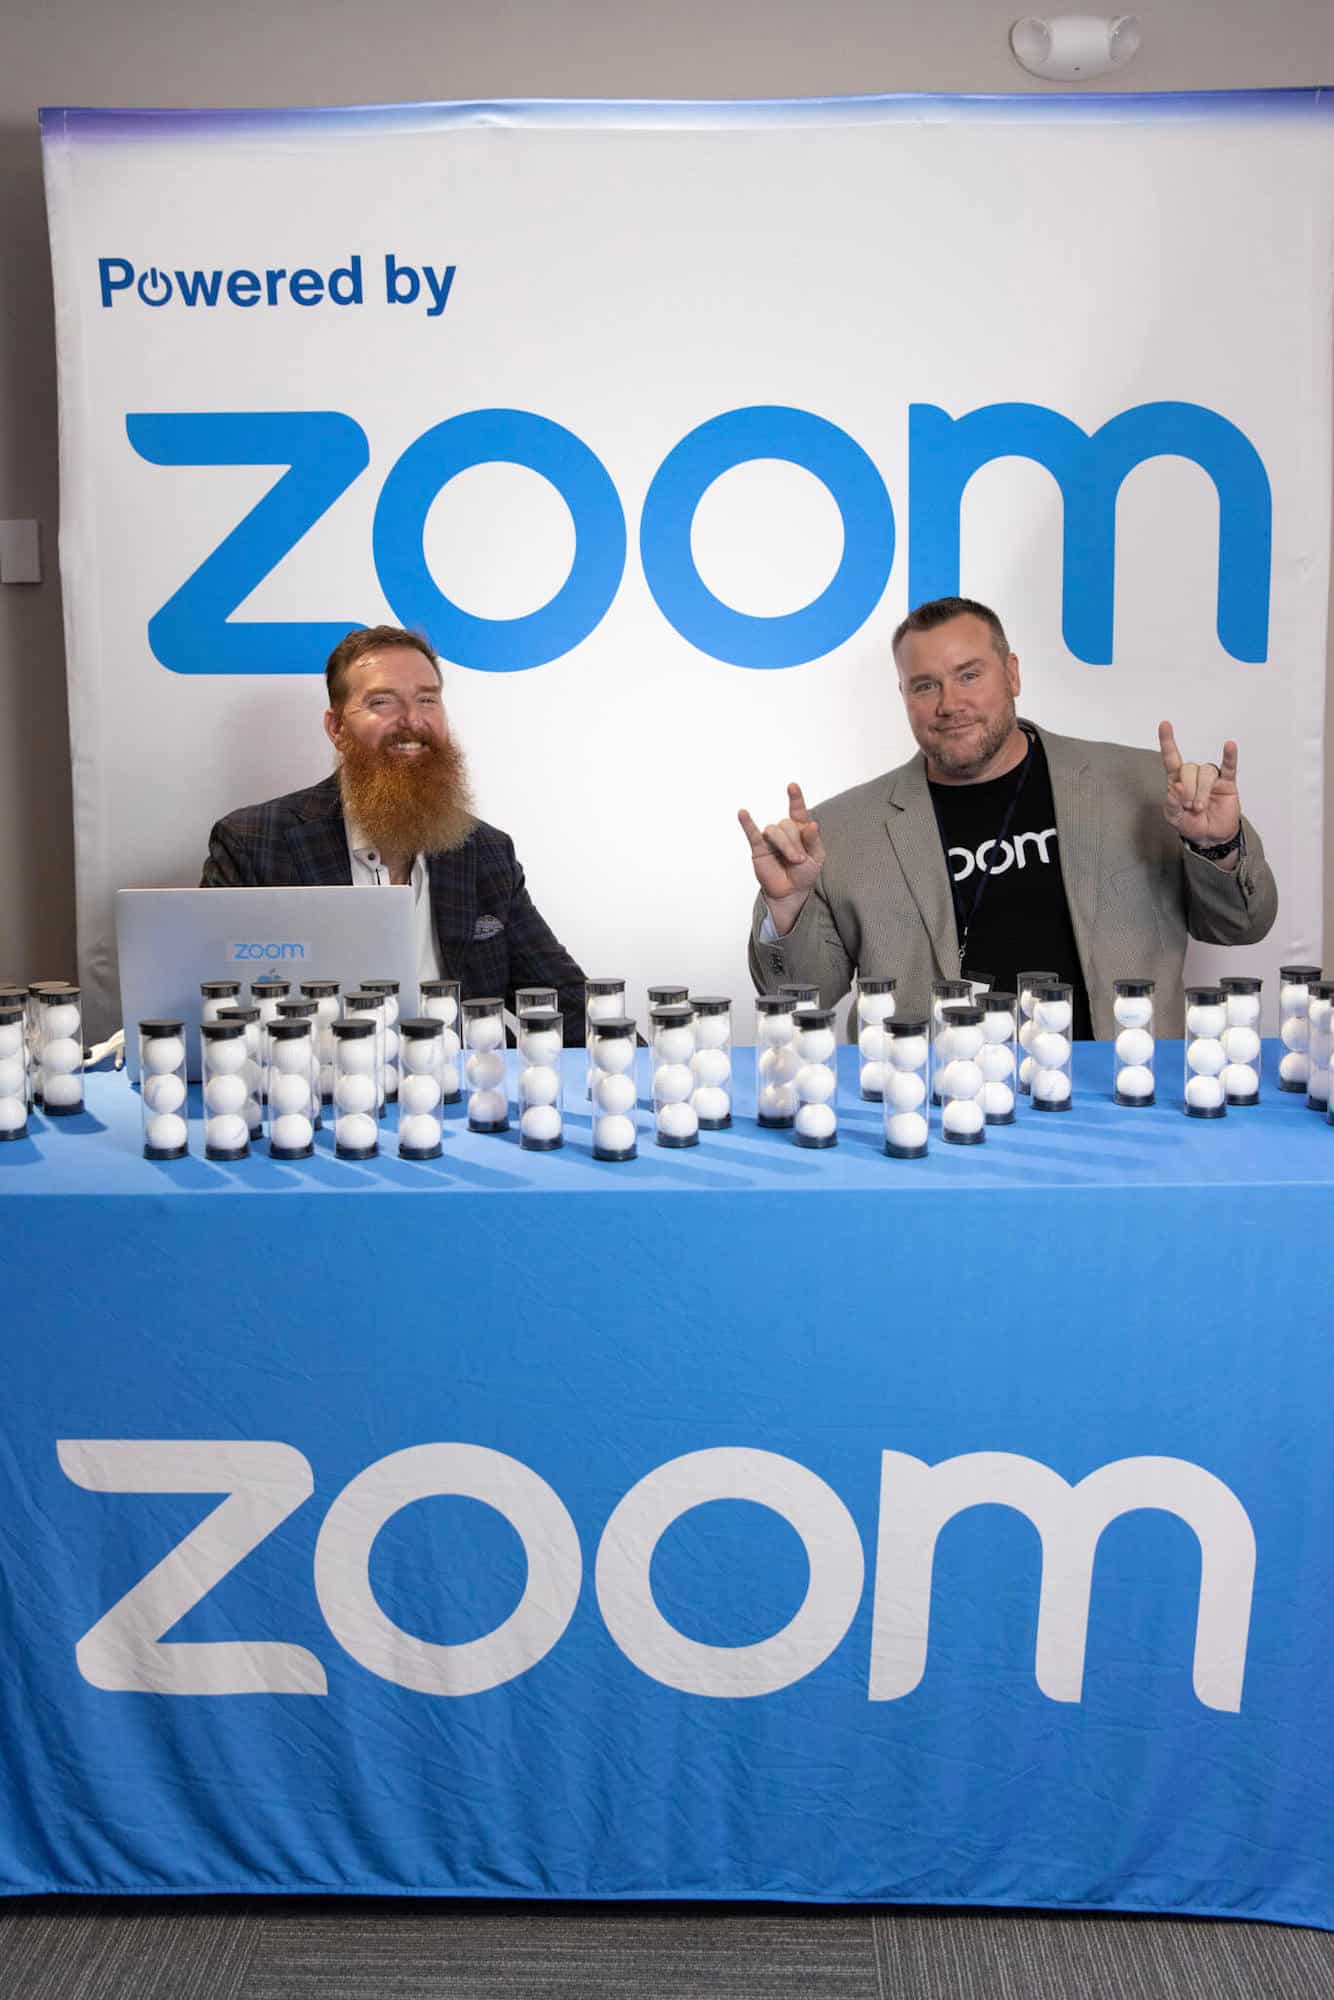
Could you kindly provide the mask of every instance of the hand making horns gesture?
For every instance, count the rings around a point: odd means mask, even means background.
[[[748,839],[755,876],[768,903],[777,929],[783,934],[791,926],[820,874],[825,858],[819,827],[808,811],[799,783],[788,785],[788,817],[761,830],[745,807],[738,812],[739,822]]]
[[[1168,784],[1163,810],[1168,821],[1182,837],[1203,845],[1223,844],[1237,833],[1241,818],[1236,779],[1238,753],[1235,741],[1224,742],[1221,764],[1183,762],[1170,722],[1164,720],[1159,726],[1160,750]]]

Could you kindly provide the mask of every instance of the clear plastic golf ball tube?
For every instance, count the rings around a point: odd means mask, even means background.
[[[790,999],[795,1009],[820,1006],[820,995],[818,985],[796,982],[787,982],[780,985],[777,990],[779,995]]]
[[[795,1001],[788,994],[758,995],[755,1004],[755,1044],[757,1121],[760,1126],[776,1129],[790,1129],[794,1124],[797,1108],[794,1080],[800,1064],[796,1049]]]
[[[27,1064],[25,1035],[26,1015],[26,998],[11,996],[0,1001],[0,1143],[25,1138],[28,1130]]]
[[[516,1020],[525,1012],[548,1010],[559,1010],[559,992],[554,988],[549,986],[516,988],[514,1012]]]
[[[635,1158],[637,1150],[635,1059],[636,1049],[636,1024],[625,1015],[597,1017],[591,1024],[589,1046],[593,1127],[593,1157],[601,1161],[618,1162]]]
[[[924,1157],[928,1150],[929,1135],[928,1118],[930,1091],[929,1067],[930,1053],[929,1023],[925,1018],[897,1017],[886,1023],[886,1048],[887,1076],[884,1094],[884,1127],[886,1152],[893,1158],[908,1160]]]
[[[40,1059],[41,1032],[40,1021],[42,1002],[47,994],[62,994],[71,990],[69,982],[61,980],[31,982],[26,990],[25,1005],[25,1041],[28,1077],[28,1099],[30,1108],[43,1108],[43,1076]]]
[[[976,1060],[983,1076],[980,1099],[986,1125],[1007,1125],[1015,1123],[1017,1082],[1016,1033],[1017,996],[992,987],[981,998],[983,1043]]]
[[[334,1039],[334,1132],[336,1157],[347,1160],[365,1160],[375,1157],[379,1150],[377,1021],[372,1014],[354,1013],[331,1025]]]
[[[698,1144],[700,1120],[692,1100],[697,1084],[691,1064],[695,1053],[695,1011],[688,1001],[656,1004],[650,1011],[651,1089],[654,1114],[656,1143],[667,1148],[687,1148]]]
[[[859,979],[857,983],[856,1017],[858,1026],[859,1084],[861,1099],[870,1102],[882,1102],[886,1077],[886,1044],[885,1025],[896,1012],[895,979]]]
[[[646,994],[648,1008],[687,1003],[689,996],[689,989],[686,985],[669,984],[648,986]]]
[[[247,1022],[222,1016],[201,1024],[201,1090],[204,1119],[205,1157],[217,1161],[234,1161],[246,1157],[250,1151],[251,1129],[247,1114],[252,1098],[247,1076]]]
[[[594,1025],[596,1021],[621,1019],[627,1017],[626,996],[626,981],[620,976],[603,976],[585,979],[585,1044],[591,1052]],[[591,1100],[593,1092],[593,1066],[590,1052],[586,1077],[587,1093]]]
[[[200,1022],[210,1022],[217,1019],[220,1009],[241,1004],[241,982],[229,979],[217,979],[200,982]]]
[[[691,1102],[703,1131],[717,1131],[729,1128],[732,1122],[732,1051],[731,1000],[727,997],[690,995],[689,1002],[695,1013],[695,1050],[690,1064],[694,1081]]]
[[[930,991],[932,1034],[932,1102],[941,1104],[940,1074],[951,1058],[952,1051],[949,1039],[949,1025],[945,1017],[947,1008],[958,1005],[970,1005],[973,999],[971,982],[963,979],[938,979],[932,981]]]
[[[439,1019],[424,1016],[400,1019],[401,1080],[398,1097],[398,1138],[400,1158],[414,1162],[440,1157],[443,1132],[441,1071],[444,1065],[442,1038],[446,1030]]]
[[[1186,1115],[1199,1119],[1219,1118],[1225,1115],[1227,1106],[1222,1074],[1227,1062],[1222,1038],[1226,1025],[1225,996],[1219,986],[1192,986],[1185,991],[1184,1050],[1184,1094]]]
[[[362,990],[379,994],[383,997],[384,1019],[384,1038],[382,1082],[386,1103],[397,1102],[400,1076],[400,1039],[398,1027],[401,1012],[399,981],[387,979],[366,979],[361,982]]]
[[[1034,1109],[1046,1112],[1067,1111],[1072,1102],[1072,1059],[1073,993],[1069,982],[1052,981],[1033,985],[1031,989],[1033,1004],[1029,1052],[1033,1065],[1030,1084],[1031,1101]]]
[[[366,1018],[372,1022],[375,1033],[375,1064],[374,1077],[377,1093],[374,1114],[378,1119],[385,1116],[386,1104],[384,1088],[384,1072],[386,1057],[385,996],[380,993],[359,989],[344,996],[343,1004],[344,1018]]]
[[[320,1023],[318,1013],[318,999],[304,997],[278,1002],[278,1016],[280,1020],[304,1020],[310,1027],[311,1085],[311,1115],[315,1131],[322,1129],[322,1106],[323,1096],[319,1050]]]
[[[564,1144],[562,1054],[564,1035],[564,1014],[552,1004],[525,1008],[518,1012],[519,1072],[517,1082],[520,1146],[528,1151],[554,1151]]]
[[[440,979],[423,982],[420,988],[419,1012],[423,1017],[439,1019],[442,1024],[442,1053],[443,1065],[440,1079],[444,1104],[449,1105],[460,1101],[462,1094],[462,1078],[460,1026],[460,983],[452,980]]]
[[[217,1018],[219,1022],[239,1023],[243,1032],[244,1056],[242,1075],[247,1094],[243,1112],[250,1138],[254,1140],[261,1135],[263,1124],[262,1092],[263,1076],[261,1061],[262,1027],[259,1007],[254,1005],[220,1008]]]
[[[1017,1036],[1019,1052],[1018,1088],[1021,1094],[1030,1094],[1033,1065],[1031,1046],[1034,1033],[1033,1019],[1036,987],[1058,982],[1059,976],[1055,971],[1032,970],[1019,972],[1017,979],[1019,1002]]]
[[[944,1009],[948,1030],[949,1058],[936,1078],[941,1104],[941,1131],[943,1142],[955,1145],[975,1145],[985,1142],[986,1117],[981,1099],[985,1080],[979,1059],[985,1045],[981,1006],[953,1004]]]
[[[81,1113],[84,1102],[82,1017],[80,989],[68,985],[61,988],[46,987],[37,994],[37,1048],[38,1086],[46,1116],[57,1118]]]
[[[1155,1068],[1156,1041],[1154,1007],[1155,981],[1124,977],[1113,982],[1113,1016],[1117,1027],[1113,1047],[1113,1101],[1118,1105],[1134,1108],[1154,1105],[1156,1089]]]
[[[1294,964],[1280,967],[1280,1019],[1279,1032],[1284,1052],[1279,1063],[1279,1086],[1281,1091],[1306,1094],[1309,1073],[1308,1052],[1309,1031],[1308,1022],[1309,989],[1311,984],[1322,979],[1322,970],[1319,966]]]
[[[795,1014],[797,1069],[793,1084],[798,1106],[794,1122],[794,1139],[799,1146],[814,1149],[830,1148],[838,1143],[836,1010],[810,1006],[798,1008]]]
[[[299,989],[302,998],[316,1002],[316,1045],[321,1100],[326,1104],[332,1102],[333,1074],[333,1039],[330,1026],[340,1015],[340,981],[322,980],[301,981]]]
[[[1307,1107],[1324,1115],[1330,1103],[1330,1067],[1334,1052],[1334,981],[1321,980],[1310,983],[1308,1006],[1308,1066]]]
[[[485,996],[462,1001],[462,1040],[469,1131],[484,1134],[499,1134],[509,1129],[509,1106],[506,1085],[504,1002],[500,996]]]
[[[267,1084],[269,1154],[274,1159],[292,1161],[311,1156],[314,1148],[315,1114],[318,1103],[314,1008],[307,1019],[278,1017],[267,1025],[269,1060]]]
[[[1261,1046],[1262,980],[1256,977],[1234,976],[1219,981],[1224,997],[1227,1023],[1222,1037],[1227,1060],[1222,1076],[1228,1107],[1244,1108],[1259,1104],[1261,1091]]]
[[[263,976],[250,982],[250,1004],[259,1008],[260,1018],[260,1035],[257,1059],[260,1065],[262,1074],[261,1092],[266,1091],[269,1060],[267,1033],[269,1024],[277,1018],[278,1003],[291,997],[291,981],[270,976]]]
[[[144,1158],[161,1161],[182,1158],[188,1151],[185,1023],[180,1019],[142,1020],[138,1025],[141,1108]]]

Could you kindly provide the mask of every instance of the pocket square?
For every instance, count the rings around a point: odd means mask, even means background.
[[[472,935],[475,942],[493,937],[504,931],[504,923],[493,915],[484,915],[476,919]]]

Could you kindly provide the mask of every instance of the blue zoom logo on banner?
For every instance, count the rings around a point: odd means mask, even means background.
[[[758,405],[726,412],[695,428],[668,454],[649,485],[640,520],[640,554],[648,586],[667,621],[699,652],[745,668],[787,668],[823,657],[847,641],[873,613],[889,578],[895,551],[895,514],[872,459],[846,431],[806,410]],[[528,670],[572,651],[595,630],[614,599],[624,570],[627,535],[620,497],[601,459],[571,431],[531,411],[470,411],[431,427],[405,450],[385,479],[373,520],[373,556],[381,588],[402,625],[428,630],[441,655],[466,667],[495,673]],[[959,590],[961,498],[974,473],[995,460],[1017,456],[1042,465],[1056,480],[1063,499],[1063,633],[1072,655],[1094,665],[1113,659],[1116,499],[1127,474],[1149,459],[1172,455],[1198,464],[1216,488],[1219,508],[1217,632],[1227,653],[1257,663],[1267,655],[1272,531],[1272,495],[1263,462],[1245,434],[1218,413],[1192,403],[1156,402],[1125,410],[1090,435],[1058,411],[1029,403],[995,403],[957,417],[929,403],[909,408],[909,602],[916,603]],[[126,420],[130,444],[147,461],[162,466],[281,465],[285,473],[149,621],[148,638],[156,659],[177,673],[316,673],[346,630],[367,620],[350,614],[327,622],[229,622],[232,614],[368,466],[366,432],[344,412],[131,413]],[[727,605],[702,581],[691,553],[692,521],[705,492],[723,473],[755,460],[778,460],[806,470],[826,487],[843,517],[844,549],[836,574],[813,602],[784,616],[753,616]],[[575,555],[566,581],[547,604],[527,615],[505,620],[476,617],[449,599],[432,574],[423,546],[427,516],[441,488],[463,471],[492,462],[527,467],[548,481],[565,501],[575,525]]]

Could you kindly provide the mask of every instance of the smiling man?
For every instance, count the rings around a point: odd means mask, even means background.
[[[1076,1035],[1112,1035],[1112,980],[1121,977],[1153,978],[1165,1032],[1180,1018],[1187,937],[1222,945],[1251,944],[1267,935],[1277,911],[1277,890],[1256,831],[1241,816],[1236,782],[1237,746],[1226,741],[1219,764],[1184,762],[1169,722],[1160,723],[1158,752],[1055,735],[1018,717],[1019,665],[996,613],[974,600],[947,597],[919,606],[899,627],[892,640],[901,692],[920,756],[809,811],[799,785],[791,784],[786,817],[761,829],[744,809],[740,814],[759,887],[750,946],[751,972],[761,992],[787,980],[818,983],[825,1005],[838,1001],[855,975],[897,978],[900,1012],[926,1013],[931,979],[985,971],[1010,991],[1020,969],[1049,967],[1074,985]]]
[[[518,986],[553,986],[559,990],[567,1041],[583,1040],[584,974],[541,917],[530,897],[510,837],[475,816],[463,754],[448,726],[438,662],[424,637],[399,628],[382,626],[350,632],[335,648],[326,666],[328,706],[323,725],[339,759],[334,773],[313,787],[235,811],[214,825],[200,882],[205,887],[312,885],[409,885],[415,893],[419,977],[458,978],[465,997],[501,994],[511,1005]]]

